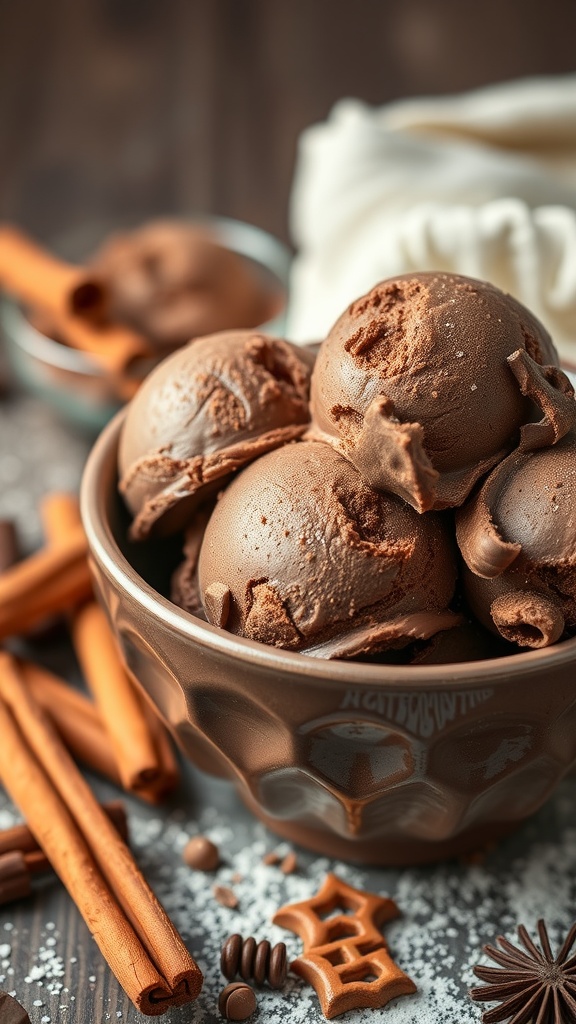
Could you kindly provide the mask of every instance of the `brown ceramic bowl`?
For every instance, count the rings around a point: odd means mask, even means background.
[[[495,660],[443,666],[388,666],[320,660],[241,639],[185,613],[162,595],[179,552],[169,541],[137,546],[126,542],[127,517],[116,491],[116,453],[122,413],[103,432],[88,461],[82,487],[82,510],[98,590],[118,639],[128,668],[156,705],[188,756],[203,770],[234,780],[242,799],[273,831],[322,853],[372,864],[413,863],[451,856],[503,834],[539,807],[576,759],[576,638],[552,647]]]

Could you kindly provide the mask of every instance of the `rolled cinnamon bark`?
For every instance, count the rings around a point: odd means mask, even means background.
[[[108,303],[107,289],[105,283],[95,275],[83,268],[65,262],[44,249],[18,229],[9,225],[1,225],[0,230],[0,286],[21,300],[33,306],[39,306],[52,314],[69,313],[97,322],[102,321],[107,313]]]
[[[5,652],[0,652],[0,778],[28,821],[29,826],[74,899],[106,959],[135,1006],[145,1014],[156,1015],[194,1000],[201,988],[202,975],[166,913],[146,883],[130,853],[99,806],[47,718],[20,678],[15,661]]]
[[[64,612],[91,595],[92,587],[86,558],[87,546],[83,530],[79,529],[69,535],[63,544],[46,546],[0,575],[0,641],[11,635],[19,635],[52,615]]]
[[[113,754],[109,738],[97,709],[86,696],[47,670],[30,662],[22,660],[19,663],[23,678],[31,690],[35,698],[49,714],[66,746],[76,759],[98,773],[104,776],[117,785],[122,785],[116,760]]]
[[[92,600],[76,610],[70,619],[70,628],[75,650],[88,686],[93,695],[115,759],[122,784],[128,790],[149,799],[158,799],[175,788],[179,775],[175,758],[163,725],[144,702],[122,665],[115,639],[102,608]],[[78,501],[74,495],[55,493],[45,498],[41,506],[41,516],[47,541],[56,546],[81,527]]]
[[[30,870],[35,873],[50,869],[50,865],[29,827],[25,824],[20,824],[10,828],[0,831],[0,856],[17,851],[25,857]],[[101,807],[125,842],[128,838],[128,826],[126,814],[123,804],[117,800],[104,803]],[[35,859],[31,855],[38,855]]]

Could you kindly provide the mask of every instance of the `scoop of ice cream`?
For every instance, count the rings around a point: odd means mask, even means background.
[[[119,445],[120,489],[133,516],[132,538],[140,539],[152,532],[172,533],[188,521],[193,509],[222,487],[228,476],[256,457],[302,435],[308,420],[308,392],[313,356],[308,350],[249,331],[226,332],[200,339],[165,358],[147,378],[129,406]]]
[[[371,490],[349,462],[323,443],[303,442],[284,447],[259,459],[234,479],[219,500],[206,529],[199,561],[200,592],[208,620],[237,634],[275,646],[328,658],[350,657],[369,651],[403,646],[414,638],[427,637],[454,624],[459,618],[448,609],[456,580],[456,565],[449,528],[440,514],[421,517],[400,499]]]
[[[264,278],[260,269],[243,256],[217,243],[209,228],[170,220],[152,222],[134,231],[112,236],[94,257],[92,267],[106,283],[110,298],[110,311],[114,318],[135,328],[160,348],[176,348],[195,337],[231,328],[253,328],[269,320],[277,313],[282,301],[279,289]]]
[[[520,303],[489,284],[453,274],[439,272],[403,275],[383,282],[351,305],[333,327],[318,355],[311,386],[312,438],[329,442],[351,461],[371,486],[398,494],[420,512],[461,505],[476,482],[522,441],[523,447],[533,449],[554,443],[568,431],[576,418],[573,390],[566,376],[555,366],[557,355],[545,328]]]
[[[528,647],[547,646],[576,629],[576,433],[571,432],[553,447],[530,453],[514,453],[492,471],[477,494],[457,514],[457,537],[467,568],[464,572],[464,586],[470,606],[481,622],[498,632],[506,639]]]

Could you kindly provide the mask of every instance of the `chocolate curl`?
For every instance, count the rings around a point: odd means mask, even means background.
[[[115,638],[108,623],[104,610],[92,599],[75,611],[70,620],[70,628],[75,650],[88,686],[93,695],[117,765],[122,784],[126,789],[151,799],[158,799],[175,788],[179,778],[178,768],[163,726],[149,710],[122,665]],[[41,514],[45,532],[50,543],[57,547],[71,531],[82,529],[77,499],[74,495],[54,493],[42,502]]]
[[[576,403],[574,399],[574,390],[568,378],[557,366],[541,366],[532,359],[526,350],[520,349],[507,357],[507,361],[519,384],[522,394],[531,399],[543,411],[543,418],[538,422],[526,423],[521,428],[521,449],[528,451],[552,445],[566,435],[576,421]]]
[[[462,555],[466,564],[475,575],[487,579],[493,579],[509,568],[522,551],[520,543],[505,541],[493,520],[491,510],[498,495],[501,484],[509,472],[518,462],[518,454],[513,454],[494,469],[482,486],[479,492],[463,506],[456,510],[456,537]]]
[[[419,423],[403,423],[395,418],[393,402],[381,394],[375,398],[366,411],[362,428],[355,446],[354,463],[360,470],[364,479],[373,487],[398,494],[420,513],[429,510],[434,504],[439,473],[433,466],[424,448],[424,431]]]
[[[560,605],[549,597],[536,591],[511,590],[501,594],[492,601],[490,608],[491,618],[499,632],[506,640],[535,649],[549,646],[559,640],[564,632],[565,622]]]
[[[196,999],[202,984],[202,975],[160,903],[148,887],[131,854],[96,801],[50,723],[21,680],[14,659],[0,651],[0,776],[10,795],[26,817],[28,824],[76,903],[96,941],[123,988],[140,1011],[152,1016]]]
[[[419,513],[456,505],[464,500],[470,488],[469,473],[463,477],[462,470],[440,475],[433,465],[424,447],[424,428],[418,423],[402,423],[394,416],[394,402],[381,394],[373,400],[365,414],[362,429],[352,451],[343,442],[338,446],[344,455],[351,460],[368,484],[376,489],[393,493],[401,497]],[[478,462],[474,470],[476,479],[490,470],[495,463],[507,453],[501,451],[492,457]]]
[[[0,286],[22,301],[34,307],[38,306],[54,316],[71,314],[95,322],[102,321],[107,313],[108,299],[104,282],[87,270],[64,262],[42,248],[18,229],[5,225],[0,227]]]
[[[510,570],[493,579],[482,579],[464,566],[462,577],[466,596],[475,615],[489,629],[500,634],[505,640],[522,646],[536,649],[549,646],[560,639],[565,629],[565,618],[561,604],[552,591],[541,589],[531,583],[527,572],[519,568]]]

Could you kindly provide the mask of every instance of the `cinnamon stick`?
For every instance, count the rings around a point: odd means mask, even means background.
[[[62,679],[44,668],[20,658],[19,664],[24,680],[36,699],[50,716],[66,746],[75,759],[119,786],[122,785],[116,760],[112,751],[110,741],[97,708],[83,693],[73,688]],[[135,795],[151,804],[158,804],[175,786],[177,781],[164,769],[162,781],[156,787],[142,788]],[[158,738],[154,733],[154,740],[161,749],[163,744],[168,745],[168,755],[161,750],[160,760],[162,764],[168,763],[168,758],[174,759],[166,731],[156,717],[159,728]]]
[[[21,634],[52,615],[63,612],[92,594],[91,581],[86,558],[87,544],[83,530],[79,528],[67,536],[65,543],[47,546],[17,564],[0,575],[0,641],[11,635]]]
[[[50,868],[50,864],[27,824],[19,824],[0,831],[0,856],[18,851],[23,855],[32,868],[33,873],[39,873]],[[123,804],[118,800],[102,803],[102,809],[113,824],[120,836],[126,841],[128,837],[128,827],[126,814]]]
[[[202,985],[202,975],[169,918],[143,878],[130,853],[99,806],[40,706],[36,703],[19,674],[16,663],[7,653],[0,651],[0,777],[54,867],[71,894],[116,977],[139,1010],[152,1016],[195,999]]]
[[[44,249],[18,229],[9,225],[1,225],[0,230],[0,286],[21,300],[33,306],[38,306],[52,314],[66,313],[96,321],[102,321],[107,311],[108,301],[106,286],[103,281],[85,269],[65,262]]]
[[[127,674],[121,662],[115,638],[102,608],[93,599],[76,610],[69,619],[73,644],[87,684],[94,698],[116,762],[122,785],[128,790],[152,799],[157,799],[174,789],[178,781],[178,768],[164,726],[151,711]],[[55,493],[45,498],[41,506],[41,516],[47,541],[55,545],[81,527],[77,497],[67,494]]]
[[[108,375],[118,376],[117,386],[127,392],[123,397],[129,398],[138,385],[123,376],[130,364],[136,357],[151,355],[149,342],[141,335],[126,326],[109,322],[107,289],[104,282],[83,268],[66,263],[43,249],[19,230],[5,224],[0,230],[0,287],[32,307],[34,311],[47,317],[54,335],[70,346],[89,353]]]
[[[109,738],[102,724],[101,718],[97,710],[87,697],[47,670],[28,661],[21,660],[19,663],[23,678],[36,699],[49,714],[66,746],[77,760],[116,784],[121,785],[117,764],[111,748]]]
[[[52,870],[52,866],[46,856],[40,848],[26,825],[21,825],[0,832],[0,905],[16,901],[32,894],[32,877]],[[118,802],[103,805],[103,808],[124,840],[127,840],[127,822],[123,806]]]

